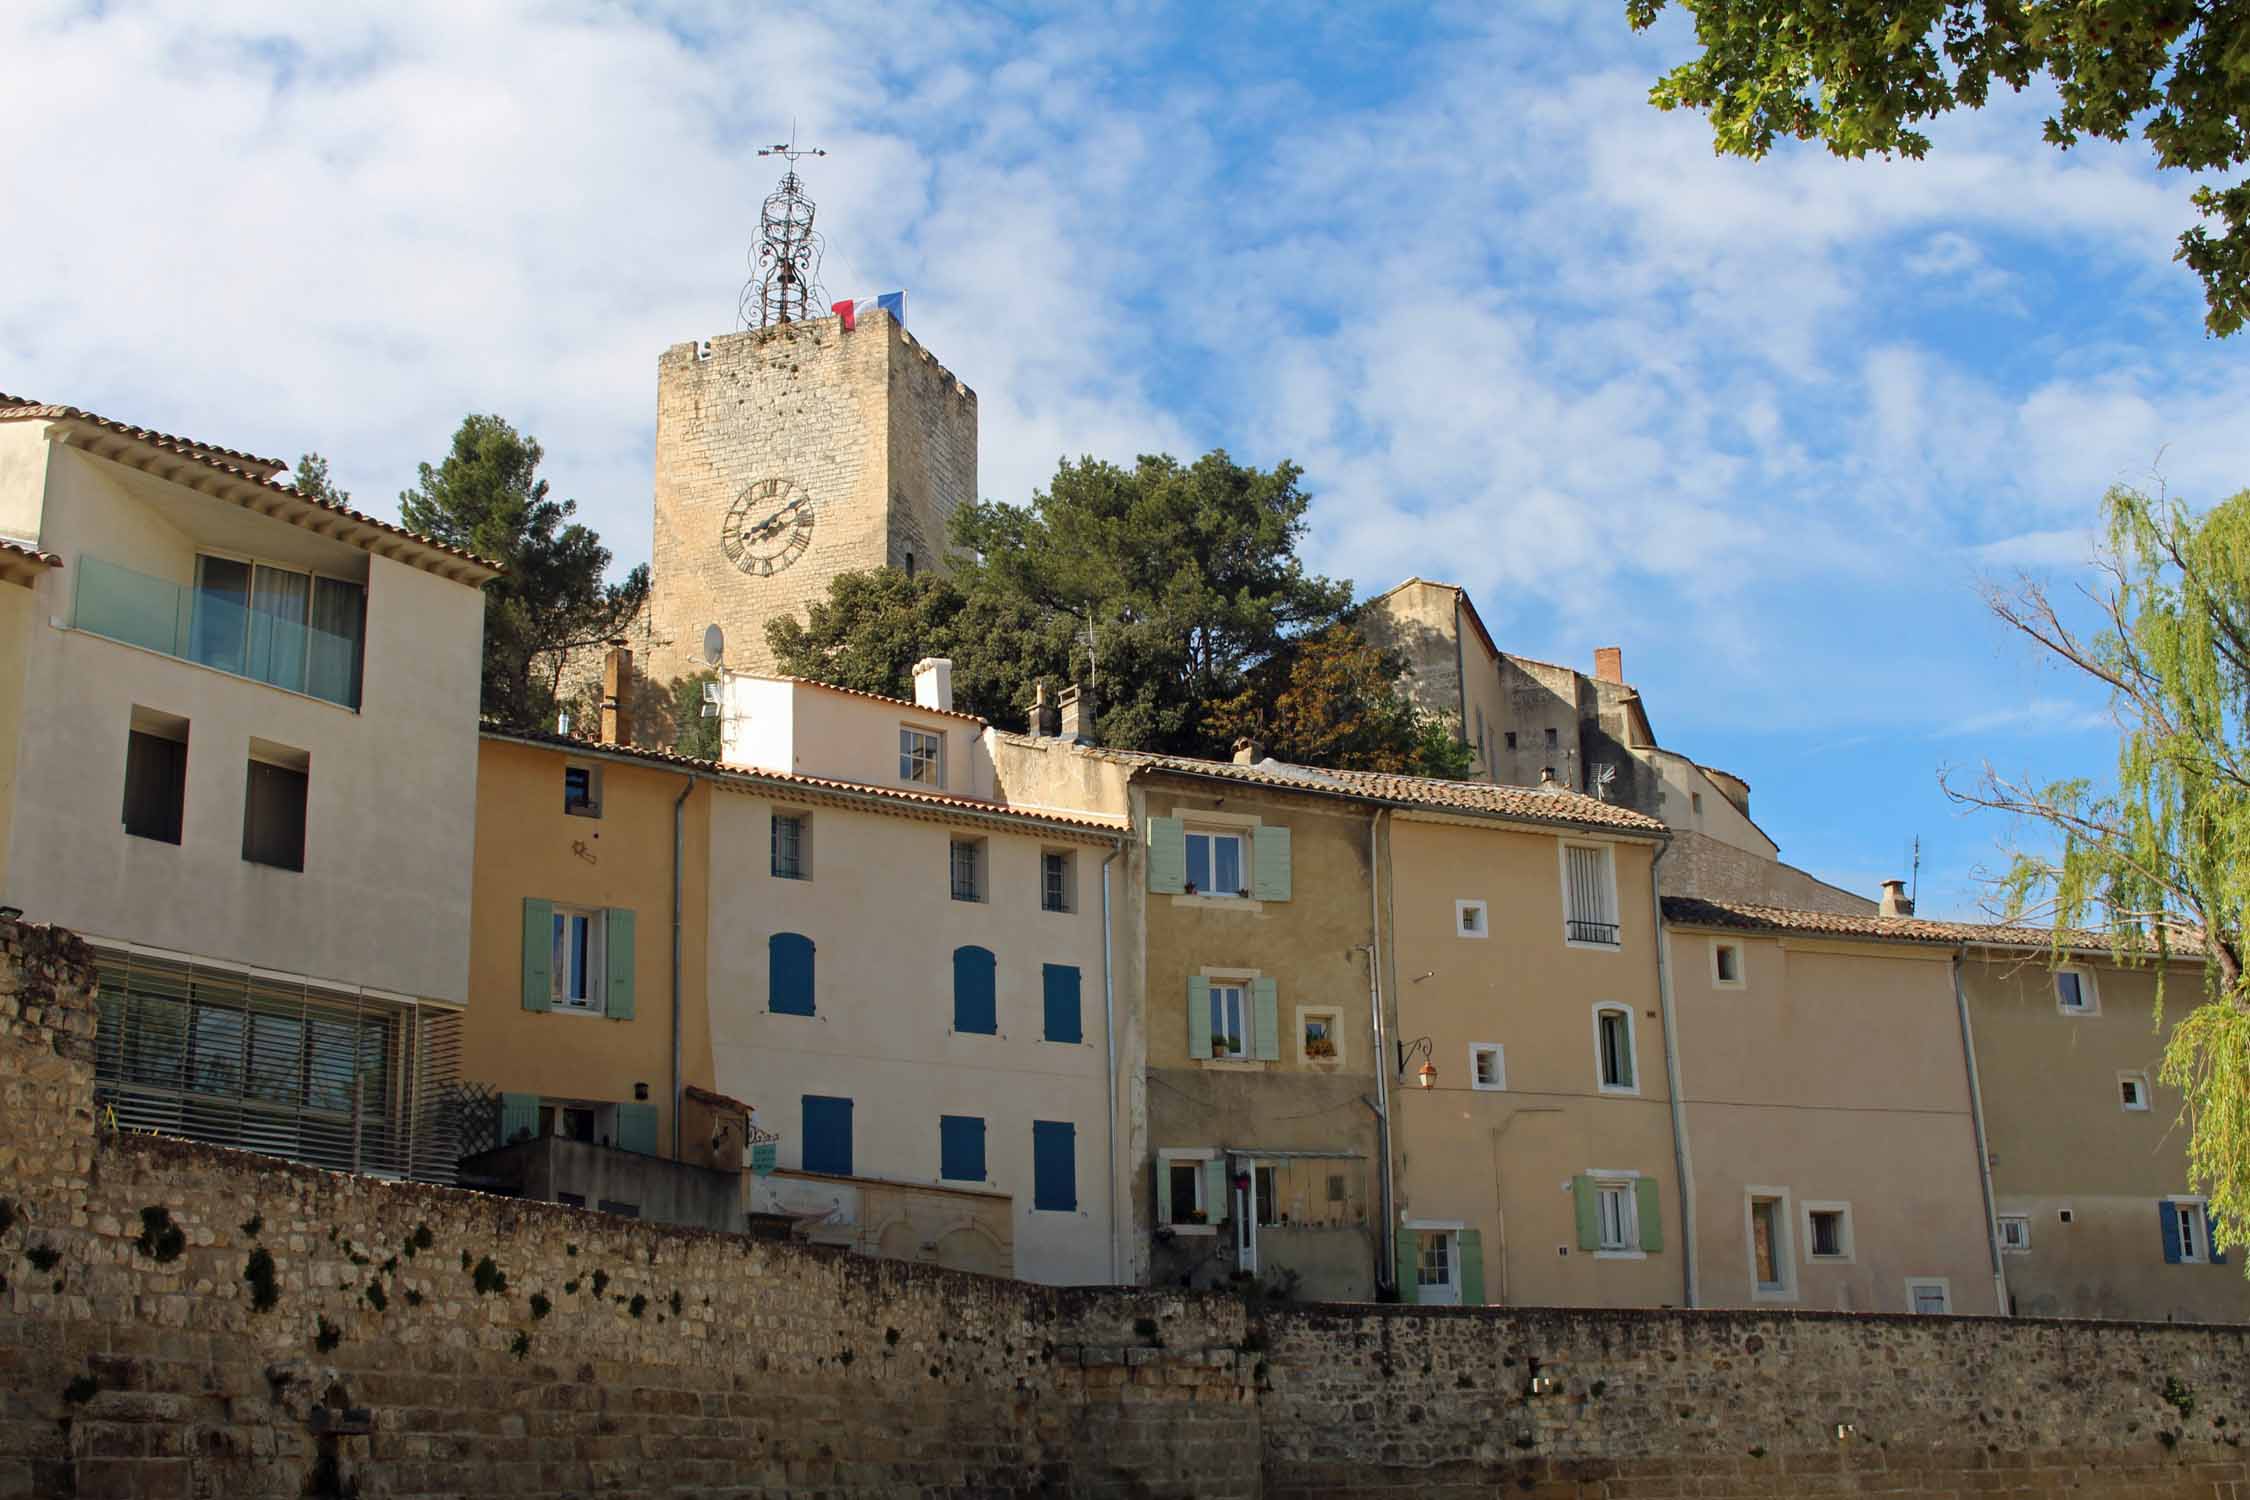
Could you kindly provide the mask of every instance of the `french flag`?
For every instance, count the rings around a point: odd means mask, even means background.
[[[881,294],[873,298],[839,301],[832,304],[832,312],[840,318],[842,331],[855,331],[858,316],[877,309],[888,311],[903,328],[905,321],[905,292],[899,291]]]

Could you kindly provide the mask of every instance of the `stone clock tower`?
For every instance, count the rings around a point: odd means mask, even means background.
[[[977,406],[975,394],[941,366],[888,312],[868,310],[848,332],[834,316],[778,324],[668,349],[659,362],[650,638],[643,669],[660,681],[696,670],[705,627],[716,622],[725,632],[727,665],[735,670],[773,671],[764,625],[779,615],[803,616],[838,573],[881,566],[943,571],[951,513],[977,493]]]

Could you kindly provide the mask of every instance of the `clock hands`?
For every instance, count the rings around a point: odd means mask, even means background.
[[[799,494],[771,515],[742,532],[745,542],[762,541],[778,533],[782,528],[786,519],[802,507],[805,497]]]

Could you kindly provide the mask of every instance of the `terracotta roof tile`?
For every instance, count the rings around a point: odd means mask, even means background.
[[[73,407],[38,403],[27,398],[0,393],[0,420],[45,420],[85,425],[194,462],[247,483],[331,513],[383,533],[447,555],[494,575],[503,571],[501,564],[346,506],[307,495],[292,486],[275,482],[270,476],[288,466],[281,462],[133,426]]]
[[[1921,918],[1839,914],[1667,895],[1662,903],[1666,920],[1677,925],[1733,930],[1871,939],[1946,946],[1981,946],[2045,949],[2053,947],[2057,934],[2053,929],[2023,924],[1955,922]],[[2097,931],[2067,928],[2060,933],[2066,950],[2109,953],[2109,936]],[[2189,955],[2201,951],[2190,945],[2175,943],[2172,952]]]
[[[685,1098],[722,1111],[737,1112],[747,1115],[753,1112],[753,1106],[731,1097],[693,1084],[685,1084],[681,1092]]]
[[[1087,754],[1153,769],[1329,795],[1352,797],[1394,804],[1530,821],[1595,827],[1660,836],[1668,831],[1661,821],[1620,805],[1571,792],[1542,791],[1531,788],[1362,771],[1333,770],[1296,765],[1268,758],[1253,765],[1092,747]]]
[[[27,544],[0,537],[0,551],[51,568],[61,568],[64,562],[59,556],[45,552]]]

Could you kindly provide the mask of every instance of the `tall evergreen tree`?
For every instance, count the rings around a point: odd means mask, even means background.
[[[329,504],[350,505],[351,495],[333,482],[328,461],[319,453],[306,452],[291,471],[293,488],[309,498]]]
[[[605,581],[612,556],[592,529],[571,521],[576,501],[553,498],[537,472],[543,448],[496,415],[470,414],[461,424],[442,463],[419,465],[419,485],[399,496],[405,526],[502,564],[506,572],[486,585],[482,711],[488,717],[514,728],[548,728],[556,708],[561,651],[600,643],[617,634],[647,599],[649,569],[637,566],[621,583]],[[545,672],[533,672],[537,659],[551,663]]]

